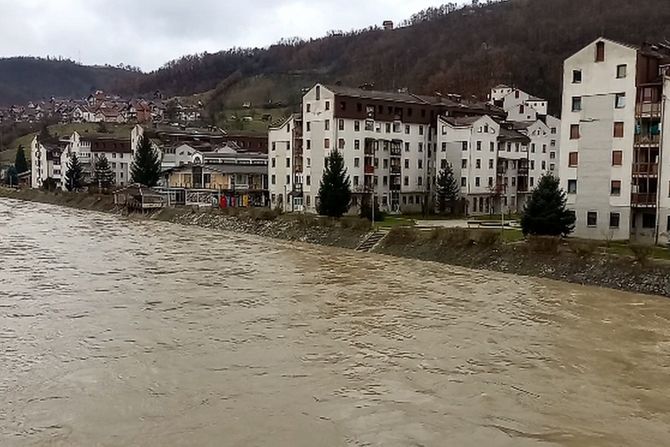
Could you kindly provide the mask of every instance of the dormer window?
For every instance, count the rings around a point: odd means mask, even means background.
[[[598,42],[596,45],[596,53],[595,62],[603,62],[605,59],[605,43],[603,42]]]

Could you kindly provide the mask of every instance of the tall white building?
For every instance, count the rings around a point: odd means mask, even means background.
[[[568,205],[576,214],[576,236],[583,238],[649,241],[666,241],[670,225],[670,159],[662,151],[670,142],[662,124],[670,125],[670,119],[665,112],[669,86],[670,48],[662,46],[650,46],[638,47],[600,38],[590,44],[566,60],[564,66],[560,169],[561,185],[568,193]]]

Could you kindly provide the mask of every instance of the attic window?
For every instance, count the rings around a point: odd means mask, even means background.
[[[316,100],[319,101],[321,96],[321,90],[320,86],[316,86]]]
[[[596,45],[596,57],[595,61],[598,62],[603,62],[605,59],[605,43],[603,42],[598,42]]]

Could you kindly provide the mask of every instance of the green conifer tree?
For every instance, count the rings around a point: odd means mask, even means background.
[[[83,187],[84,183],[84,173],[83,168],[75,152],[70,157],[69,163],[68,161],[65,177],[65,185],[68,191],[79,191]]]
[[[141,184],[150,187],[156,186],[160,179],[161,167],[161,161],[158,152],[154,149],[150,140],[145,136],[140,139],[139,145],[136,151],[131,169],[131,177],[133,182]]]
[[[108,160],[106,156],[103,154],[96,157],[94,166],[93,181],[99,188],[106,189],[110,187],[114,184],[115,180],[115,175],[111,168]]]
[[[455,178],[451,165],[447,164],[438,174],[436,191],[438,210],[442,215],[449,207],[453,214],[460,190],[458,183]]]
[[[567,201],[565,192],[559,188],[559,180],[550,174],[546,174],[540,180],[537,186],[533,191],[531,196],[525,207],[523,217],[522,215],[521,224],[524,235],[528,235],[567,236],[574,230],[575,216],[571,211],[567,210],[566,205]]]
[[[24,149],[22,145],[19,145],[16,153],[14,166],[17,172],[20,174],[28,171],[30,168],[27,162]]]
[[[350,178],[345,167],[343,158],[339,151],[334,150],[326,160],[326,164],[323,176],[320,184],[318,212],[323,215],[338,218],[345,214],[349,209],[351,199]]]

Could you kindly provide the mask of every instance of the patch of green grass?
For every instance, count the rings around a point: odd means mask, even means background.
[[[521,230],[519,229],[512,229],[506,228],[503,232],[503,241],[506,243],[513,243],[523,241],[525,238]]]
[[[384,220],[385,221],[375,223],[375,228],[383,228],[406,227],[414,227],[416,223],[413,219],[410,219],[404,216],[387,215]]]

